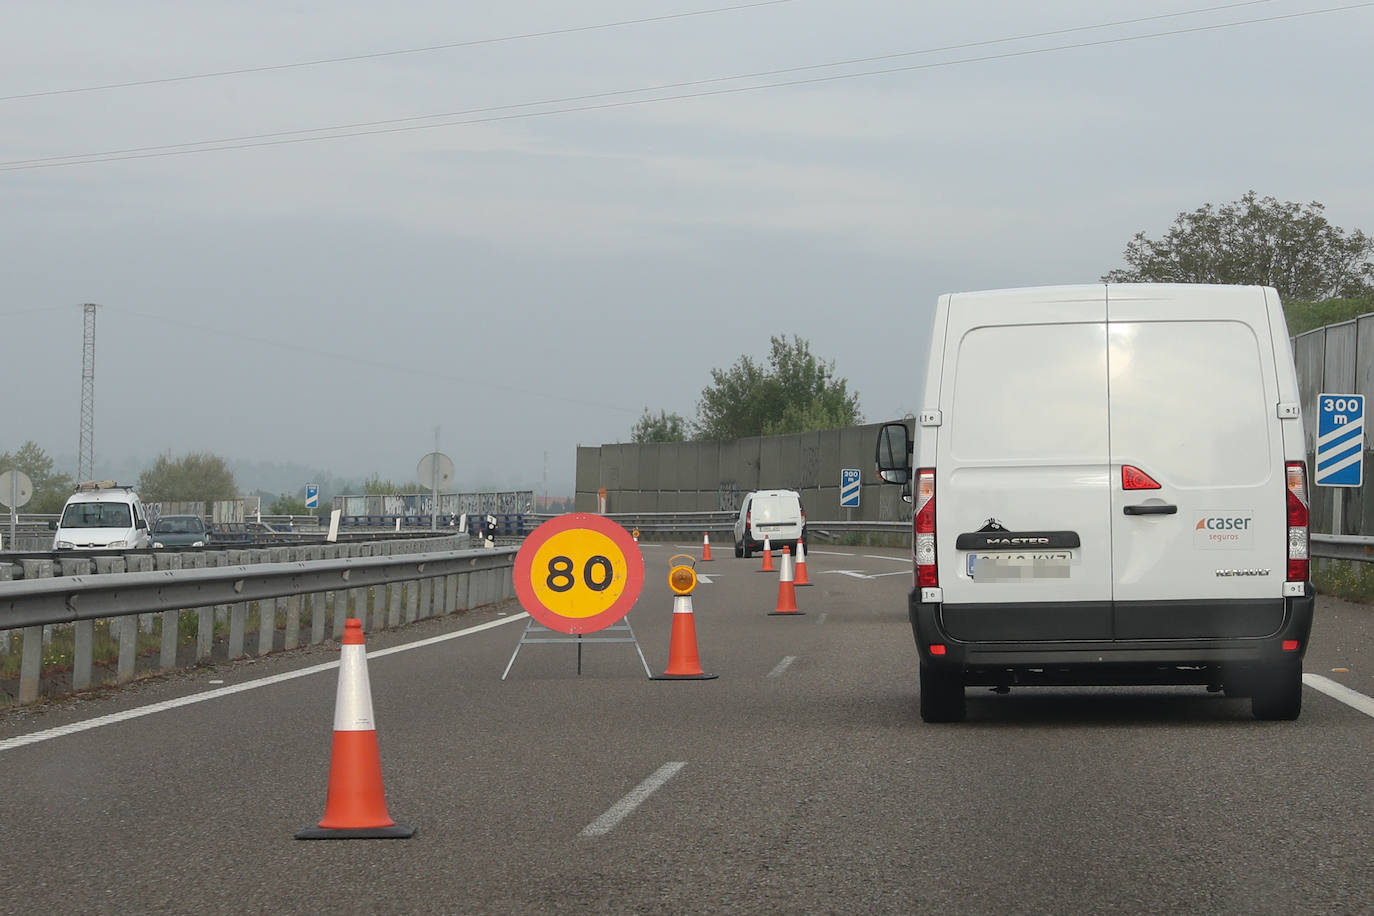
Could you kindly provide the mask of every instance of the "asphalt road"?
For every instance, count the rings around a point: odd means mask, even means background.
[[[580,676],[573,645],[527,645],[504,682],[500,678],[526,623],[517,604],[368,636],[368,667],[390,814],[419,830],[412,839],[299,842],[292,835],[323,815],[338,669],[333,667],[256,687],[252,684],[338,659],[324,647],[141,682],[119,692],[0,713],[2,912],[711,913],[1025,913],[1070,912],[1359,913],[1374,905],[1374,718],[1310,688],[1298,722],[1265,724],[1251,719],[1248,704],[1192,688],[971,691],[967,723],[925,726],[916,712],[915,651],[903,608],[911,566],[901,550],[839,548],[810,554],[811,587],[796,591],[802,617],[773,618],[778,579],[719,549],[693,599],[701,663],[717,680],[648,681],[632,645],[585,645]],[[1374,609],[1322,599],[1306,670],[1374,696]],[[700,546],[646,545],[647,585],[629,618],[654,674],[667,666],[672,602],[665,580],[668,554]],[[48,730],[199,696],[202,701],[55,736]],[[389,653],[421,639],[455,637]],[[49,735],[20,747],[8,738]]]

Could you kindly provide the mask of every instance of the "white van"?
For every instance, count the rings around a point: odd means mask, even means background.
[[[879,476],[914,491],[913,551],[917,571],[908,606],[919,654],[921,715],[927,721],[957,721],[965,716],[965,687],[1046,684],[1203,684],[1232,696],[1248,696],[1257,719],[1295,719],[1301,710],[1301,669],[1315,604],[1309,576],[1308,498],[1299,393],[1283,311],[1272,288],[1195,285],[1096,285],[949,294],[938,299],[914,446],[904,423],[884,424],[876,450]]]
[[[769,539],[770,548],[776,551],[788,546],[795,555],[797,542],[805,538],[805,515],[798,492],[792,490],[762,490],[748,493],[744,498],[734,525],[735,557],[752,557],[755,552],[762,552],[765,534]]]
[[[53,546],[55,550],[72,549],[137,549],[149,547],[151,542],[146,512],[138,496],[131,487],[117,485],[112,481],[92,481],[79,484],[65,505],[57,525]]]

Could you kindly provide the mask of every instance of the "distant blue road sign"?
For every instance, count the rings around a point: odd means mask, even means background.
[[[319,486],[315,484],[306,484],[306,493],[305,504],[307,508],[318,508],[319,502]]]
[[[859,469],[842,469],[840,487],[840,508],[856,508],[860,507],[861,489],[861,473]]]
[[[1364,395],[1321,393],[1318,399],[1318,426],[1315,456],[1315,484],[1323,486],[1359,487],[1362,483],[1364,439],[1363,424]]]

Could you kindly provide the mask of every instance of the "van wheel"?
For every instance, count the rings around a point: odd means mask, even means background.
[[[938,671],[923,663],[919,669],[919,701],[921,718],[928,723],[953,722],[963,721],[966,714],[966,706],[964,684],[960,675]]]
[[[742,544],[742,556],[747,559],[752,557],[752,553],[749,542],[746,537]]]
[[[1262,720],[1295,720],[1300,716],[1302,701],[1301,663],[1281,663],[1260,671],[1252,687],[1251,703],[1253,717]]]
[[[740,542],[735,542],[734,547],[734,554],[736,558],[742,558],[744,555],[743,551],[743,547]]]

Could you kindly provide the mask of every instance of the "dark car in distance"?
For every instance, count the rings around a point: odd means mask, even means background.
[[[151,534],[152,547],[158,548],[186,546],[201,547],[208,545],[211,539],[210,532],[201,518],[194,515],[171,515],[162,517],[154,524]]]

